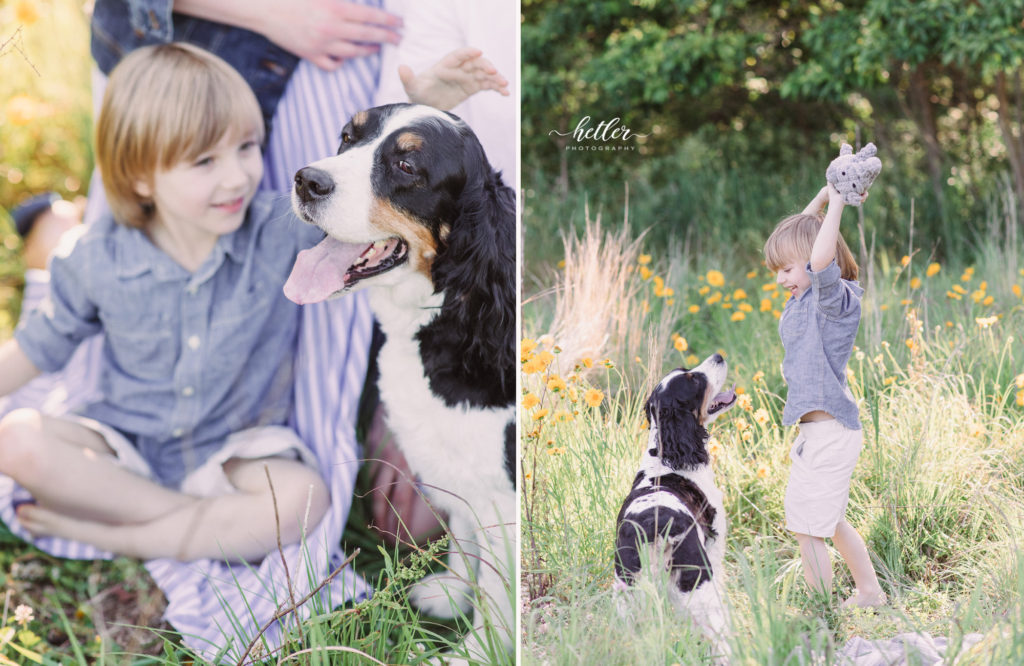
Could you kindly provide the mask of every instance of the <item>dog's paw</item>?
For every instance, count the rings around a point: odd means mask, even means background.
[[[434,617],[443,618],[453,618],[457,616],[457,610],[466,613],[472,609],[472,588],[463,580],[447,573],[436,573],[425,577],[414,585],[409,592],[410,601],[421,612]]]

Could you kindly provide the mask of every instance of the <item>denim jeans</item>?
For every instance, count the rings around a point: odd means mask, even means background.
[[[269,134],[271,121],[277,105],[298,62],[299,58],[260,35],[245,29],[174,13],[171,0],[96,0],[91,25],[91,52],[100,70],[108,74],[124,55],[141,46],[177,41],[188,42],[212,52],[235,67],[252,88],[259,102]]]

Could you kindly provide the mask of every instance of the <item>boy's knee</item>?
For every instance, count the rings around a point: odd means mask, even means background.
[[[6,474],[23,484],[31,483],[40,470],[40,455],[42,447],[42,426],[40,413],[35,409],[22,408],[10,412],[0,420],[0,473]]]
[[[308,532],[317,526],[325,514],[330,504],[330,495],[326,484],[317,472],[310,468],[306,468],[298,481],[291,490],[290,496],[286,501],[289,513],[281,512],[283,522],[287,520],[296,528],[296,537]]]

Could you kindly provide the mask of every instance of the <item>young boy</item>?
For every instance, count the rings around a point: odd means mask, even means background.
[[[805,578],[811,590],[830,595],[833,578],[829,554],[824,539],[830,537],[853,576],[856,589],[843,606],[875,607],[887,603],[864,541],[845,519],[851,477],[863,445],[859,409],[846,385],[846,367],[859,326],[862,289],[857,282],[858,267],[839,230],[844,201],[833,185],[824,186],[803,212],[780,221],[763,248],[768,268],[777,273],[777,282],[791,293],[778,326],[785,350],[783,371],[788,387],[782,425],[798,425],[800,431],[789,454],[793,462],[785,498],[786,526],[794,533],[800,547]],[[827,214],[820,216],[827,203]]]
[[[98,120],[96,153],[112,215],[67,238],[51,260],[51,295],[36,311],[22,318],[14,339],[0,346],[0,396],[11,392],[42,371],[59,370],[86,336],[104,334],[101,398],[63,419],[17,409],[0,422],[0,470],[30,491],[36,502],[19,507],[18,518],[31,533],[79,540],[116,553],[142,558],[257,560],[276,547],[278,528],[283,541],[293,542],[318,523],[330,502],[326,486],[312,465],[313,458],[294,432],[283,426],[291,407],[293,354],[299,311],[280,291],[298,251],[319,239],[315,229],[293,221],[286,199],[255,194],[262,172],[263,123],[258,103],[242,77],[219,58],[190,45],[177,43],[137,49],[112,71]]]

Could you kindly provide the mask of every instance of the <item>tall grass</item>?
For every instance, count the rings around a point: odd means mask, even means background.
[[[1021,492],[1024,451],[1024,320],[1022,248],[1002,205],[991,212],[993,235],[973,242],[976,259],[959,265],[937,264],[927,248],[908,247],[867,256],[874,277],[864,298],[864,319],[847,378],[860,406],[866,441],[853,480],[847,518],[865,538],[891,603],[878,613],[838,610],[835,600],[850,593],[853,581],[838,563],[834,598],[823,603],[807,597],[795,541],[784,528],[783,498],[794,431],[780,426],[785,394],[780,368],[782,353],[775,327],[786,298],[763,267],[722,252],[696,253],[610,232],[595,233],[592,220],[583,239],[566,240],[565,269],[556,288],[524,306],[523,491],[524,663],[699,663],[710,658],[706,647],[678,617],[663,618],[661,592],[654,588],[644,626],[621,620],[611,600],[613,520],[633,478],[645,440],[641,406],[653,381],[672,366],[690,365],[716,350],[725,353],[741,395],[738,408],[714,424],[710,448],[730,525],[726,566],[736,662],[756,664],[831,663],[854,635],[877,641],[910,631],[950,637],[950,651],[972,661],[995,652],[1019,663],[1023,638],[1020,542],[1024,505]],[[615,254],[636,259],[629,284],[606,292],[635,301],[616,308],[637,319],[628,325],[653,339],[658,353],[646,354],[634,336],[612,335],[624,322],[609,325],[600,352],[573,350],[550,322],[556,309],[587,317],[585,302],[573,290],[609,281],[602,271],[569,272],[579,256],[604,256],[603,265],[616,265]],[[855,221],[845,219],[844,232],[856,247]],[[598,389],[604,396],[596,408],[582,397]]]

